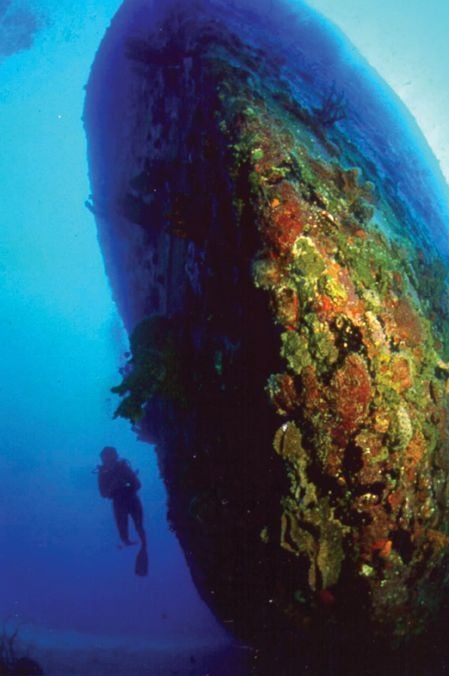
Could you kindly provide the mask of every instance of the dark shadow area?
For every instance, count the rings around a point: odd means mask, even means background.
[[[8,631],[4,628],[0,637],[0,676],[43,676],[44,672],[38,662],[27,655],[23,655],[23,650],[20,644],[19,629]]]

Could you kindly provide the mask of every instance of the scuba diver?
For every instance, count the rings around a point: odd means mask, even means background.
[[[114,516],[121,541],[124,546],[130,546],[138,543],[129,538],[129,516],[133,520],[135,528],[141,542],[141,549],[137,557],[135,572],[139,575],[146,575],[148,563],[146,549],[146,535],[143,525],[143,508],[137,493],[141,486],[139,479],[127,460],[119,458],[117,451],[114,447],[104,447],[100,454],[102,464],[97,466],[98,486],[101,496],[112,500]]]

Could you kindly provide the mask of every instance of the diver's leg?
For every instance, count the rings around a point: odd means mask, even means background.
[[[139,498],[136,494],[130,503],[129,512],[132,518],[137,532],[140,538],[142,545],[146,546],[146,534],[143,525],[143,508]]]
[[[120,537],[124,544],[131,544],[129,539],[128,524],[128,510],[126,505],[123,500],[115,499],[113,501],[113,508],[115,520]]]

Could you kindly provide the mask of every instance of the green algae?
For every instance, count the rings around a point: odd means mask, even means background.
[[[175,335],[170,320],[164,317],[153,316],[142,320],[135,328],[130,339],[131,356],[125,369],[125,374],[121,383],[110,390],[114,393],[120,395],[123,399],[114,413],[114,417],[122,417],[128,419],[133,423],[140,422],[145,412],[145,405],[155,397],[159,397],[171,400],[181,405],[185,405],[186,395],[181,375],[182,371],[182,364],[176,344]]]
[[[327,324],[320,322],[316,316],[311,313],[304,318],[305,323],[309,328],[309,343],[310,353],[313,357],[313,361],[317,366],[319,371],[326,370],[336,362],[339,356],[339,351],[335,344],[335,337]]]
[[[285,332],[281,334],[281,355],[286,361],[290,369],[295,373],[299,375],[302,371],[304,367],[310,365],[312,361],[309,351],[308,338],[304,335],[293,332]]]
[[[321,275],[325,268],[322,258],[318,251],[313,241],[308,236],[300,236],[295,242],[293,246],[292,253],[294,260],[294,266],[291,267],[291,273],[294,278],[297,275],[306,277],[311,281],[316,279]]]
[[[286,459],[289,468],[287,474],[290,481],[290,496],[283,499],[283,513],[281,525],[281,546],[296,555],[305,557],[308,562],[308,581],[312,590],[325,589],[337,583],[345,556],[343,545],[343,537],[347,530],[334,516],[334,509],[330,506],[328,496],[320,496],[314,483],[309,480],[308,475],[310,460],[302,445],[301,433],[294,423],[286,423],[275,434],[274,447],[277,453]]]

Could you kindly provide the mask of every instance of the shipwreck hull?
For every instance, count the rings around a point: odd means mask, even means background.
[[[405,173],[408,137],[396,147],[376,146],[380,131],[364,118],[349,85],[318,73],[305,49],[326,34],[309,14],[297,29],[304,39],[295,57],[263,17],[235,7],[225,12],[218,1],[208,6],[191,2],[156,14],[153,7],[124,5],[100,48],[87,91],[85,120],[89,141],[93,201],[108,274],[131,338],[131,357],[116,392],[123,397],[116,414],[129,418],[143,438],[156,441],[160,467],[169,495],[169,518],[185,552],[198,589],[210,607],[236,636],[257,646],[269,645],[279,657],[306,645],[398,644],[429,631],[447,594],[449,579],[448,395],[449,351],[446,244],[437,235],[446,227],[437,188],[424,182],[419,166]],[[327,45],[340,58],[334,40]]]

